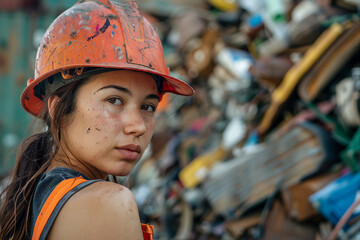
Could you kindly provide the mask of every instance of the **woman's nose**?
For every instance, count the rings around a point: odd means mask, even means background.
[[[125,134],[131,134],[136,136],[140,136],[144,134],[146,130],[146,125],[140,109],[129,109],[123,113],[125,115],[123,116],[122,116],[124,120],[123,125],[124,123],[124,130]]]

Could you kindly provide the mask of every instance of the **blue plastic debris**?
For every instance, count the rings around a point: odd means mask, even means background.
[[[249,17],[248,21],[247,22],[250,28],[255,28],[260,26],[263,22],[262,16],[260,14],[256,14],[254,15]]]
[[[341,218],[354,201],[357,199],[360,187],[360,173],[355,174],[349,173],[337,179],[330,183],[322,189],[309,197],[311,204],[327,219],[333,224],[335,225]],[[356,209],[349,220],[353,219],[360,214],[360,209]]]

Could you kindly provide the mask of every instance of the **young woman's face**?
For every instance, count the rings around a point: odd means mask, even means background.
[[[155,80],[149,75],[145,73],[123,70],[107,72],[97,75],[92,78],[80,88],[78,92],[75,110],[70,119],[69,123],[63,128],[61,140],[62,146],[70,159],[74,162],[78,162],[85,165],[85,168],[102,175],[102,178],[108,174],[120,176],[128,175],[144,152],[152,137],[155,125],[155,111],[159,102],[157,86]]]

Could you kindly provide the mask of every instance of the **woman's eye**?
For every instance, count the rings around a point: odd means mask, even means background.
[[[151,112],[155,112],[156,111],[156,107],[152,105],[146,104],[145,103],[142,107],[142,111],[143,110]]]
[[[108,102],[114,105],[121,105],[122,103],[121,99],[114,97],[107,99]]]

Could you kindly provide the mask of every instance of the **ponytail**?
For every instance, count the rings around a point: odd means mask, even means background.
[[[28,239],[28,228],[33,194],[39,177],[46,169],[50,163],[50,155],[52,151],[52,135],[50,131],[36,134],[29,137],[20,145],[17,156],[15,167],[10,178],[10,183],[1,194],[1,198],[3,201],[0,210],[0,239]]]
[[[31,212],[32,201],[35,189],[40,178],[50,165],[53,158],[59,149],[60,141],[61,124],[68,120],[75,108],[77,90],[87,80],[83,79],[68,84],[57,90],[54,94],[58,96],[60,100],[54,110],[54,119],[50,118],[46,103],[38,116],[46,125],[46,131],[41,133],[35,134],[25,139],[19,147],[17,154],[16,163],[10,178],[10,183],[0,195],[0,240],[22,240],[29,239],[29,227]]]

